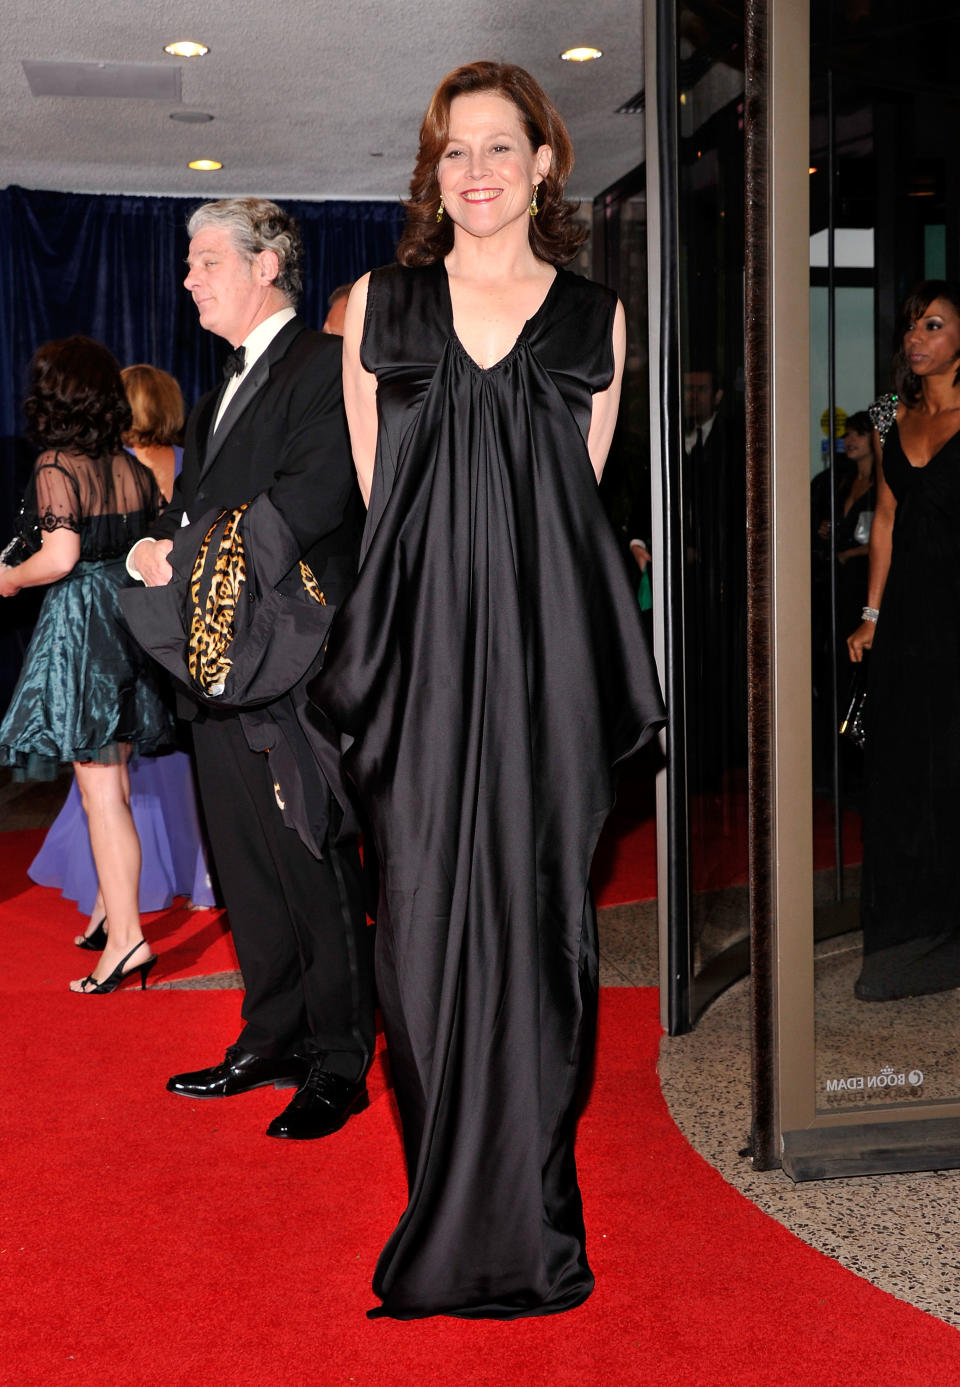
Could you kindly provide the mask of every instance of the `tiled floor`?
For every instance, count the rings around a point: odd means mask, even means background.
[[[662,1089],[675,1122],[696,1150],[745,1196],[808,1243],[902,1299],[960,1327],[960,1172],[890,1175],[794,1184],[782,1171],[758,1172],[738,1152],[745,1147],[750,1127],[749,1079],[748,984],[744,981],[728,991],[710,1009],[690,1036],[663,1039],[659,1067]]]
[[[744,979],[713,1004],[691,1035],[662,1040],[659,1068],[662,1090],[673,1118],[693,1147],[746,1197],[809,1244],[902,1299],[960,1328],[960,1172],[952,1171],[795,1183],[780,1171],[758,1172],[739,1152],[747,1146],[750,1123],[749,985]],[[857,1072],[879,1072],[887,1062],[901,1069],[922,1061],[925,1072],[924,1097],[960,1093],[960,1014],[956,992],[875,1006],[854,1002],[851,987],[859,969],[860,935],[847,934],[816,946],[817,1072],[821,1088],[832,1073],[848,1072],[854,1056]],[[656,905],[649,902],[600,912],[601,981],[606,985],[657,985]]]
[[[816,951],[815,998],[817,1025],[816,1075],[819,1105],[828,1107],[842,1098],[842,1092],[831,1094],[828,1086],[843,1081],[846,1075],[878,1076],[885,1067],[905,1075],[922,1073],[922,1087],[903,1091],[926,1100],[955,1099],[960,1092],[960,1010],[956,991],[877,1004],[856,1002],[851,992],[860,968],[861,937],[858,931],[819,944]],[[883,1103],[885,1096],[883,1088],[874,1088],[857,1095],[868,1103]],[[903,1092],[893,1096],[902,1101]]]
[[[738,1152],[745,1147],[750,1126],[748,988],[746,980],[733,987],[712,1006],[691,1035],[663,1039],[659,1066],[662,1089],[674,1120],[694,1148],[747,1198],[810,1244],[900,1298],[960,1327],[960,1172],[886,1176],[795,1184],[781,1172],[758,1172]],[[922,1045],[928,1070],[931,1034],[939,1037],[938,1063],[928,1081],[952,1093],[960,1092],[956,993],[876,1007],[852,1005],[851,988],[858,965],[858,936],[847,935],[818,946],[818,1074],[822,1079],[845,1065],[851,1053],[903,1066]],[[604,986],[649,986],[657,984],[656,903],[648,902],[599,911],[601,981]],[[17,786],[0,772],[0,830],[44,826],[51,822],[69,785],[69,775],[52,786]],[[192,987],[227,987],[239,985],[236,973],[191,980]]]

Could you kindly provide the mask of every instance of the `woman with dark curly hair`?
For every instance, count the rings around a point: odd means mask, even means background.
[[[89,826],[91,843],[110,928],[101,956],[89,975],[70,984],[74,992],[97,995],[115,990],[130,973],[139,973],[142,987],[155,961],[142,934],[137,901],[141,850],[130,811],[127,762],[131,752],[153,753],[172,742],[172,727],[149,661],[122,624],[117,591],[130,582],[123,560],[159,511],[160,497],[153,474],[122,448],[122,437],[132,418],[117,363],[104,347],[79,335],[39,348],[32,362],[32,390],[24,406],[33,439],[41,447],[25,505],[25,515],[42,539],[40,550],[15,567],[0,566],[0,597],[11,597],[25,587],[49,585],[16,689],[0,729],[0,764],[12,765],[15,778],[52,779],[62,763],[73,763]]]
[[[851,659],[858,663],[870,649],[864,812],[864,853],[861,899],[863,963],[854,994],[863,1001],[882,1002],[960,987],[960,876],[955,865],[960,831],[960,405],[960,284],[926,280],[915,287],[902,304],[894,366],[895,393],[883,397],[870,409],[877,469],[876,507],[870,535],[868,590],[861,623],[847,640]]]
[[[347,743],[344,763],[368,812],[382,867],[376,970],[408,1163],[409,1204],[381,1257],[374,1282],[382,1313],[404,1319],[435,1314],[503,1318],[553,1313],[581,1303],[592,1288],[573,1150],[578,1088],[590,1060],[597,993],[596,919],[587,880],[596,841],[613,798],[613,766],[641,746],[662,720],[661,703],[634,596],[597,489],[616,419],[625,346],[624,314],[613,293],[564,269],[584,239],[563,193],[573,156],[563,121],[531,75],[514,66],[481,61],[458,69],[441,82],[424,120],[398,265],[364,276],[351,293],[345,323],[344,390],[357,473],[369,506],[359,581],[334,621],[325,667],[312,692]]]
[[[143,756],[129,764],[131,808],[142,852],[138,894],[141,913],[167,909],[177,895],[188,896],[191,906],[207,908],[216,904],[200,829],[190,758],[184,750],[158,756]],[[138,364],[123,368],[121,377],[131,410],[131,423],[123,435],[124,446],[155,475],[163,504],[167,504],[182,463],[184,404],[179,384],[171,374],[150,365]],[[106,939],[107,916],[96,874],[78,785],[75,779],[62,809],[47,834],[40,851],[28,867],[28,875],[39,884],[57,888],[89,916],[85,931],[73,940],[79,948],[100,952]]]

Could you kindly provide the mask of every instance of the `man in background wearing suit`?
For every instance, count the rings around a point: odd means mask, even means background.
[[[724,408],[724,392],[713,368],[685,370],[683,380],[684,455],[683,462],[684,523],[686,552],[685,587],[685,655],[687,687],[687,740],[690,781],[699,792],[719,793],[728,777],[744,770],[747,758],[746,611],[747,606],[745,452],[741,412]]]
[[[326,842],[319,861],[283,820],[266,754],[249,748],[237,713],[191,704],[193,742],[206,823],[244,980],[243,1030],[220,1064],[170,1078],[168,1090],[192,1098],[229,1097],[261,1086],[298,1087],[290,1104],[266,1129],[271,1137],[317,1138],[337,1130],[366,1103],[365,1075],[374,1049],[372,978],[357,844]],[[210,510],[237,507],[265,493],[285,522],[329,603],[339,606],[354,578],[364,510],[354,476],[342,403],[340,337],[310,331],[295,314],[301,286],[299,229],[292,218],[266,199],[243,198],[205,204],[191,216],[187,279],[202,327],[231,343],[223,384],[200,401],[188,419],[182,471],[169,506],[151,534],[129,553],[128,569],[149,586],[166,585],[173,576],[168,557],[177,528]]]

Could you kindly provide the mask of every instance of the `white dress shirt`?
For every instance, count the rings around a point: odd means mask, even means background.
[[[238,375],[233,375],[228,379],[219,402],[214,427],[214,433],[221,421],[228,405],[256,362],[260,358],[283,327],[297,315],[294,306],[286,306],[258,324],[241,343],[245,350],[244,370]],[[126,568],[131,577],[143,583],[143,578],[132,562],[135,545],[127,555]],[[180,521],[181,528],[189,523],[189,518],[185,510]],[[148,536],[137,543],[156,543],[155,539]]]
[[[717,416],[715,411],[704,423],[686,432],[684,438],[684,451],[689,455],[698,442],[705,443],[711,431]]]
[[[229,377],[219,403],[214,428],[215,433],[230,402],[256,362],[263,354],[276,335],[295,315],[296,311],[291,305],[276,312],[253,329],[244,340],[242,344],[245,350],[245,363],[242,373]]]

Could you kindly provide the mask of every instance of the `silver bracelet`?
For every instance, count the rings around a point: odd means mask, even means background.
[[[861,620],[876,623],[878,619],[879,613],[878,609],[869,605],[865,605],[862,609],[861,616]]]

